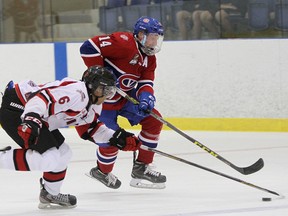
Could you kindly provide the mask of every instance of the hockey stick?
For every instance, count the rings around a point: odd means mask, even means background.
[[[7,146],[5,147],[0,149],[0,152],[5,152],[11,150],[13,148],[11,146]]]
[[[260,190],[266,192],[279,196],[279,197],[276,198],[282,199],[286,197],[276,192],[253,184],[242,180],[228,175],[212,169],[208,168],[192,162],[175,156],[164,152],[159,150],[150,148],[146,148],[146,149],[158,154],[181,162],[187,164],[213,173],[221,176],[235,181],[243,184]],[[141,148],[143,148],[142,146]]]
[[[150,110],[149,114],[156,119],[176,132],[190,141],[202,149],[210,154],[223,162],[235,170],[245,175],[251,174],[258,171],[263,168],[264,164],[264,162],[262,158],[258,159],[255,163],[247,167],[239,167],[230,162],[224,158],[214,151],[210,149],[198,141],[194,139],[170,123],[165,120],[161,117],[151,111]],[[134,104],[140,104],[137,100],[132,97],[131,97],[121,90],[122,89],[117,88],[117,92],[123,97]]]

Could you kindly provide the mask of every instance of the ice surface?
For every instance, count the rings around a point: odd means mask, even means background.
[[[63,210],[41,210],[37,209],[39,190],[39,180],[42,172],[18,172],[7,170],[0,170],[1,181],[0,188],[0,215],[10,216],[15,215],[28,216],[49,215],[106,216],[148,216],[152,215],[163,216],[204,216],[208,215],[219,216],[277,216],[288,215],[288,198],[269,202],[261,201],[262,197],[277,197],[272,194],[183,163],[159,155],[155,156],[154,162],[158,170],[167,176],[166,190],[159,190],[137,189],[129,186],[130,176],[132,165],[132,152],[120,152],[113,172],[122,182],[122,186],[117,190],[110,189],[85,175],[95,164],[95,152],[96,146],[89,142],[82,141],[74,129],[60,129],[73,150],[73,158],[69,165],[66,178],[61,192],[76,195],[78,199],[78,205],[75,209]],[[288,133],[257,133],[185,131],[192,137],[213,150],[229,161],[238,166],[249,166],[260,158],[264,159],[265,165],[263,169],[256,173],[246,176],[239,173],[211,155],[173,131],[163,131],[158,149],[165,152],[240,179],[281,194],[288,195],[288,156]],[[0,146],[10,145],[17,147],[1,128],[0,133]]]

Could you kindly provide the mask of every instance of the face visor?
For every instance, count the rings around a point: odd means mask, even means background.
[[[161,50],[161,48],[164,37],[163,35],[159,35],[158,33],[148,33],[143,35],[143,39],[140,42],[141,46],[142,44],[141,49],[142,51],[149,56],[155,55],[157,53]]]
[[[104,97],[104,96],[108,99],[110,99],[115,95],[116,91],[116,86],[109,86],[99,85],[94,92],[94,96],[98,98]]]

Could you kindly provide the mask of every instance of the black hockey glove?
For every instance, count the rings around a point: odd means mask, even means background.
[[[41,127],[42,129],[42,123],[39,114],[31,112],[32,113],[27,113],[24,118],[22,123],[18,126],[18,132],[19,136],[23,139],[24,143],[24,148],[28,150],[29,146],[37,144],[38,139],[40,132]]]
[[[140,140],[133,134],[128,132],[127,132],[123,129],[120,129],[116,130],[112,137],[109,141],[111,145],[116,147],[124,151],[137,151],[141,144]]]

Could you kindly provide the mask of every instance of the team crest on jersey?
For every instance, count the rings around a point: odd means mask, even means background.
[[[30,80],[28,83],[28,85],[33,86],[31,87],[36,87],[37,86],[34,82]]]
[[[138,77],[134,75],[130,74],[125,74],[123,75],[118,78],[118,82],[120,86],[120,90],[121,89],[124,91],[128,91],[134,88],[138,82]]]
[[[128,39],[127,35],[121,34],[120,37],[121,38],[124,40],[128,41]]]
[[[133,65],[137,64],[138,61],[140,56],[138,55],[140,54],[136,54],[129,63],[129,64]]]
[[[82,103],[83,102],[85,98],[85,95],[83,91],[81,90],[76,90],[79,94],[80,92],[81,98]]]

